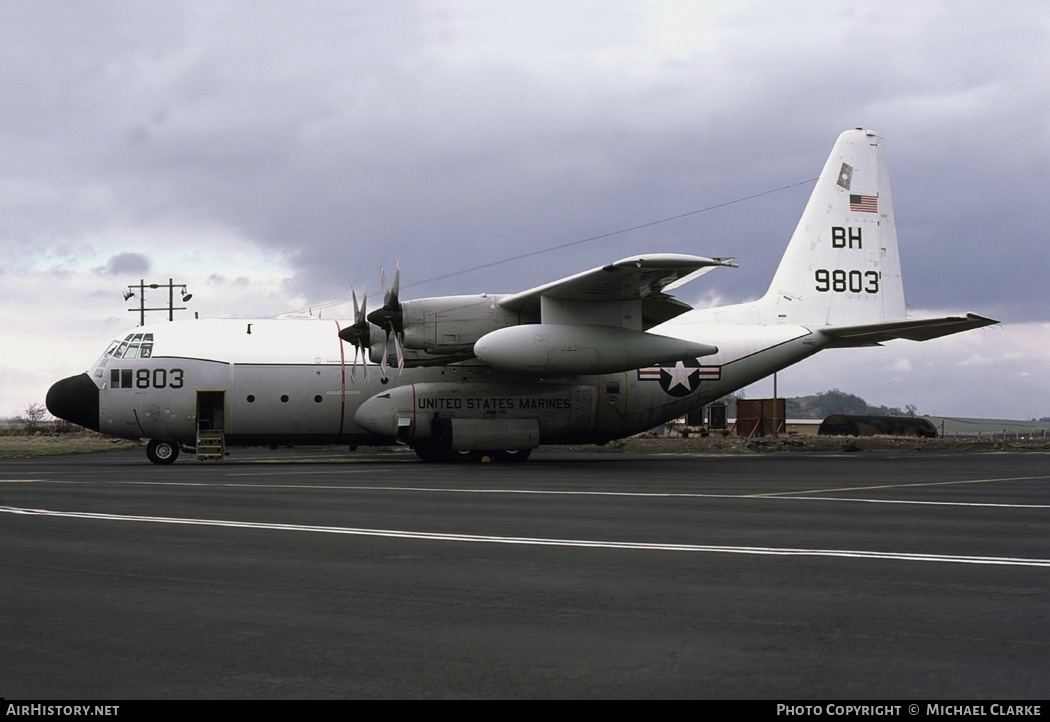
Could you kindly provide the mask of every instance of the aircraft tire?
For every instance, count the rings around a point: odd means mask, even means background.
[[[480,462],[484,454],[482,451],[470,450],[453,450],[448,453],[447,460],[452,463],[467,464]]]
[[[504,449],[491,452],[492,457],[498,462],[503,463],[509,463],[513,464],[525,462],[531,455],[533,449]]]
[[[438,443],[417,443],[413,448],[418,458],[427,463],[450,463],[463,464],[480,462],[485,452],[473,450],[451,450]]]
[[[174,463],[179,455],[179,447],[176,443],[155,439],[151,439],[148,444],[146,450],[147,457],[152,463],[160,465],[168,465]]]

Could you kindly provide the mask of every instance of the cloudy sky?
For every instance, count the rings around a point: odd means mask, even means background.
[[[747,300],[763,293],[832,144],[841,130],[864,125],[884,135],[891,166],[909,313],[915,317],[972,311],[1003,320],[1003,325],[922,344],[898,340],[881,349],[829,351],[779,375],[780,393],[795,396],[836,387],[886,405],[914,404],[924,413],[1011,418],[1050,416],[1050,260],[1046,219],[1050,159],[1050,6],[1042,2],[893,1],[717,2],[629,1],[223,2],[5,0],[0,15],[0,417],[19,414],[57,379],[83,371],[117,334],[138,323],[120,295],[129,284],[176,281],[195,294],[189,308],[204,317],[266,317],[302,309],[345,319],[351,286],[379,295],[379,268],[401,262],[403,297],[520,290],[638,252],[666,251],[738,258],[740,269],[720,269],[677,291],[678,298],[697,305]],[[692,215],[625,233],[610,233],[683,214]],[[757,384],[748,395],[767,396],[772,385]]]

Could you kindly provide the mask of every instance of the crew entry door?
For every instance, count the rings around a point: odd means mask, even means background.
[[[197,459],[201,461],[222,461],[225,455],[224,446],[225,418],[225,390],[213,390],[211,391],[197,391],[197,411],[196,415],[197,435]]]

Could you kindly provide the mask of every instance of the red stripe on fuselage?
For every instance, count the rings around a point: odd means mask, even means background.
[[[341,437],[344,431],[346,403],[347,394],[346,393],[346,381],[345,356],[342,339],[337,335],[341,329],[338,320],[333,320],[337,328],[337,333],[336,338],[339,338],[340,361],[341,377],[340,421],[338,433]]]

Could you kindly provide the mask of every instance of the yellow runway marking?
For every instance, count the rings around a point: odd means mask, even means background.
[[[1050,479],[1050,475],[1012,477],[970,480],[961,480],[951,481],[879,485],[832,488],[798,491],[772,492],[746,495],[750,497],[760,497],[809,494],[842,492],[881,489],[969,484],[1027,480]]]

